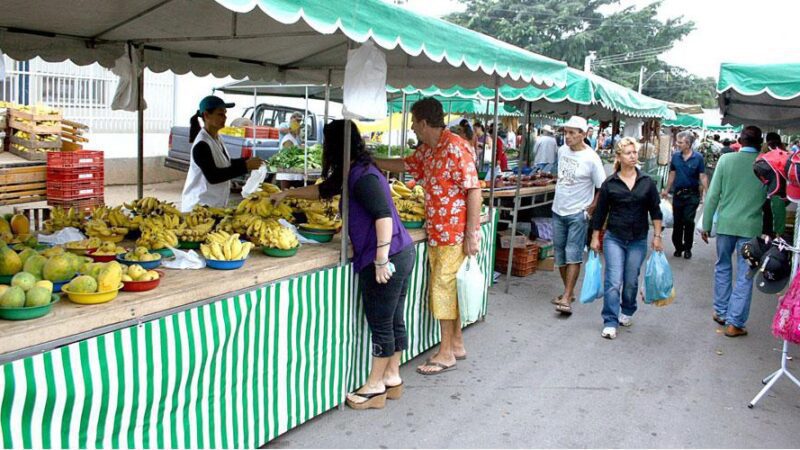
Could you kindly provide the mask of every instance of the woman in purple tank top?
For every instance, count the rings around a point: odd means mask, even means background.
[[[367,381],[361,388],[347,395],[346,404],[355,409],[383,408],[387,399],[399,399],[404,391],[399,372],[400,358],[408,343],[404,320],[404,307],[409,278],[416,259],[415,247],[411,238],[403,226],[392,200],[388,181],[375,165],[363,142],[357,127],[353,123],[349,155],[351,164],[348,183],[349,195],[349,236],[353,249],[352,267],[357,275],[366,317],[372,336],[372,368]],[[306,199],[331,198],[343,192],[344,120],[335,120],[324,127],[323,165],[322,174],[325,179],[323,183],[273,194],[272,200],[278,202],[287,197]]]

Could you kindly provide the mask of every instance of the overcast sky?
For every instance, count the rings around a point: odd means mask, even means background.
[[[718,77],[720,62],[739,62],[762,63],[798,61],[800,57],[800,0],[664,0],[661,10],[662,18],[682,15],[695,23],[697,29],[661,58],[668,63],[683,67],[696,75]],[[420,13],[439,17],[462,8],[457,0],[408,0],[408,7]],[[621,5],[634,5],[638,7],[649,4],[652,0],[622,0]]]

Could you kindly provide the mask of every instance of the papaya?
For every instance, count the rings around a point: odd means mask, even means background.
[[[122,271],[119,263],[115,261],[107,263],[107,264],[99,274],[97,278],[97,288],[99,292],[105,292],[117,289],[121,283]]]
[[[31,307],[48,305],[51,301],[51,292],[47,290],[47,288],[36,286],[27,291],[26,296],[25,307]]]
[[[8,234],[12,234],[12,231],[9,223],[4,218],[0,217],[0,235]]]
[[[11,218],[10,225],[13,234],[18,235],[30,235],[30,224],[29,219],[25,216],[20,214],[16,214]]]
[[[96,280],[90,276],[86,275],[82,275],[75,278],[67,284],[67,289],[69,292],[80,293],[93,293],[98,291],[98,284]]]
[[[13,286],[6,290],[0,298],[0,306],[5,307],[23,307],[25,303],[26,298],[25,291],[19,287]]]
[[[25,262],[23,268],[24,271],[33,274],[40,281],[43,277],[43,268],[48,259],[38,254],[29,257]]]
[[[13,276],[11,281],[11,285],[19,287],[25,291],[29,291],[35,285],[36,281],[36,277],[32,274],[25,272],[19,272]]]
[[[55,282],[68,280],[74,277],[76,270],[73,266],[72,259],[64,254],[51,257],[44,265],[42,273],[44,279]]]

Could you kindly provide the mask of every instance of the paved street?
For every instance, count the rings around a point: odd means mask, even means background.
[[[665,240],[678,291],[676,303],[661,309],[641,304],[630,329],[621,328],[616,341],[601,339],[600,299],[591,305],[576,305],[571,319],[558,318],[549,302],[561,284],[554,272],[539,272],[525,279],[513,278],[509,295],[503,294],[504,282],[492,287],[488,319],[465,330],[469,359],[458,363],[458,370],[430,378],[419,375],[412,369],[432,353],[423,354],[402,368],[407,391],[400,401],[389,402],[385,409],[368,411],[333,410],[270,442],[270,447],[428,447],[796,447],[800,441],[800,391],[785,378],[752,410],[745,406],[761,387],[761,379],[778,367],[780,343],[772,337],[769,329],[777,299],[756,292],[749,322],[749,337],[728,339],[711,319],[711,295],[714,257],[714,245],[696,244],[692,261],[672,258],[669,238]],[[798,374],[800,368],[794,361],[789,365]]]

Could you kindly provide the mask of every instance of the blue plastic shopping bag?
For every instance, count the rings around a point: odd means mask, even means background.
[[[599,255],[595,251],[590,251],[589,257],[584,269],[585,272],[580,294],[580,302],[584,304],[592,302],[597,298],[603,296],[602,273],[602,267]]]
[[[650,256],[647,262],[645,276],[645,303],[650,304],[660,301],[670,299],[673,295],[673,278],[670,266],[663,252],[655,251]]]

